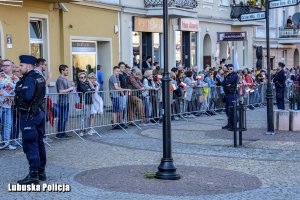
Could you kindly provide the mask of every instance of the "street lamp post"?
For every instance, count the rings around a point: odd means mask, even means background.
[[[267,92],[266,96],[267,100],[267,129],[268,129],[266,134],[271,135],[275,134],[274,133],[274,124],[273,105],[273,95],[271,81],[271,75],[270,56],[270,47],[269,28],[269,0],[266,0],[265,2],[266,12],[265,16],[266,18],[266,38],[267,56],[267,74],[268,78],[267,85]]]
[[[173,162],[172,154],[171,137],[171,116],[170,93],[170,80],[171,82],[170,75],[168,69],[168,26],[169,22],[168,11],[168,0],[163,0],[163,22],[164,54],[164,69],[162,81],[163,103],[162,113],[163,117],[163,157],[159,166],[158,165],[158,170],[155,177],[158,179],[169,180],[175,180],[180,179],[180,175],[176,173],[176,168]]]

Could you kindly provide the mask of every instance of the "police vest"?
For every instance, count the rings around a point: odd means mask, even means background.
[[[31,74],[28,75],[34,78],[35,82],[35,92],[33,96],[33,99],[29,102],[28,102],[24,100],[19,97],[17,97],[17,103],[19,110],[24,112],[25,111],[29,113],[30,114],[37,114],[40,110],[44,110],[44,103],[45,91],[46,83],[44,78],[39,73],[35,72]],[[17,84],[19,85],[23,84],[23,83],[26,78],[26,76]]]
[[[225,93],[229,93],[236,94],[237,90],[237,81],[236,81],[232,83],[228,86],[224,86],[224,91]],[[225,79],[225,80],[228,79],[229,79],[233,76],[237,74],[233,73],[230,73],[232,74],[228,74]]]

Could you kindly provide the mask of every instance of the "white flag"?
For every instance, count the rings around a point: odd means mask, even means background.
[[[233,62],[234,68],[235,70],[239,70],[238,57],[237,50],[235,51],[234,64]]]

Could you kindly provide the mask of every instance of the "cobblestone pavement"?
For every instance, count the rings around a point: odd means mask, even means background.
[[[248,130],[244,134],[243,147],[233,148],[233,133],[220,129],[225,123],[225,115],[207,116],[172,122],[173,158],[182,179],[175,181],[165,181],[144,178],[145,173],[155,173],[162,155],[162,127],[158,125],[142,127],[142,130],[131,126],[126,132],[101,128],[97,129],[101,136],[85,136],[86,140],[82,141],[74,135],[71,140],[52,140],[51,147],[47,147],[48,161],[47,168],[48,184],[63,183],[71,185],[71,192],[60,193],[56,192],[8,192],[8,183],[14,183],[28,173],[28,164],[21,149],[14,151],[0,151],[0,168],[1,172],[0,179],[0,199],[76,199],[151,200],[156,199],[165,200],[240,199],[293,199],[300,199],[300,132],[279,132],[272,136],[266,136],[266,108],[260,108],[248,112]],[[180,188],[186,188],[183,192]]]

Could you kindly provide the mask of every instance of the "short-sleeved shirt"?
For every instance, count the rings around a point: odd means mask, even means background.
[[[13,97],[15,94],[15,92],[14,92],[16,84],[19,80],[19,78],[18,77],[14,75],[10,76],[6,74],[3,72],[1,72],[0,75],[0,90],[2,90],[4,94],[4,96],[0,96],[0,106],[6,108],[11,108],[11,107],[13,103]]]
[[[70,88],[70,86],[69,81],[65,78],[61,76],[57,79],[56,84],[57,91],[59,94],[59,90],[64,90]],[[59,95],[58,103],[61,104],[68,104],[69,102],[69,95],[67,94],[63,94]]]
[[[115,83],[117,83],[120,87],[120,81],[119,76],[113,75],[112,75],[109,80],[109,90],[112,91],[117,90],[115,87]],[[110,93],[112,97],[116,97],[119,96],[119,92],[112,92]]]

